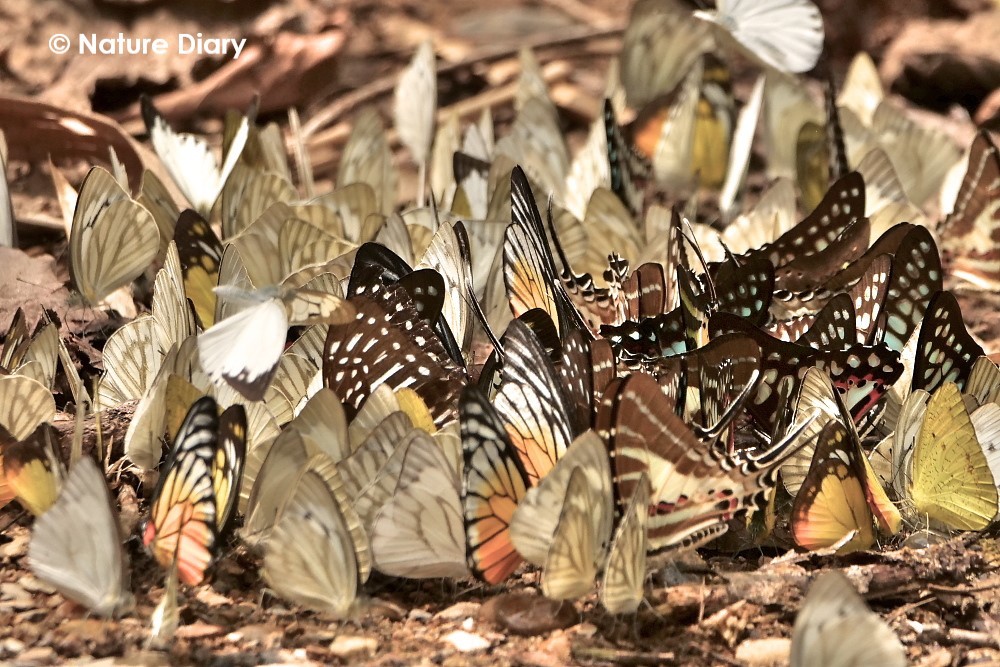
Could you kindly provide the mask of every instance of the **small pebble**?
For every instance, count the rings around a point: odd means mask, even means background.
[[[481,606],[479,603],[471,602],[460,602],[439,612],[433,616],[435,620],[448,621],[456,621],[463,620],[468,617],[473,617],[477,615]]]
[[[475,652],[484,650],[490,647],[490,642],[481,636],[461,630],[456,630],[444,637],[444,641],[450,644],[460,652],[465,653]]]
[[[429,612],[423,609],[415,608],[408,613],[408,619],[411,620],[422,623],[426,623],[433,619],[433,615]]]
[[[751,667],[763,667],[769,665],[788,663],[791,643],[788,638],[767,638],[765,639],[747,639],[737,646],[735,653],[737,661],[744,663]]]
[[[57,660],[57,656],[54,648],[47,647],[37,647],[28,649],[20,653],[17,660],[17,664],[24,667],[33,667],[36,665],[47,665],[54,664]]]
[[[378,643],[376,639],[371,637],[340,635],[331,644],[329,649],[332,654],[338,658],[347,659],[370,658],[375,654],[378,648]]]

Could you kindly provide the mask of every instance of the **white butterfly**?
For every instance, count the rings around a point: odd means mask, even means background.
[[[101,616],[114,616],[130,608],[134,601],[128,590],[126,567],[117,520],[104,477],[90,458],[83,458],[73,466],[55,505],[36,520],[28,553],[31,569],[41,580],[55,587],[61,593]]]
[[[230,304],[240,303],[252,305],[218,322],[198,336],[198,349],[202,366],[214,383],[222,379],[250,400],[262,400],[275,373],[284,348],[289,324],[313,324],[319,322],[346,321],[353,317],[353,309],[337,295],[310,290],[293,290],[274,287],[251,291],[232,286],[220,286],[215,289],[216,294]]]
[[[243,116],[227,150],[221,167],[206,141],[196,135],[175,132],[155,108],[150,100],[144,97],[142,101],[142,113],[153,147],[178,187],[195,209],[204,217],[208,218],[214,205],[237,162],[247,142],[251,120]]]
[[[823,48],[824,32],[822,17],[817,6],[809,0],[718,0],[716,12],[694,12],[697,17],[710,21],[719,26],[734,38],[750,55],[774,68],[785,72],[798,73],[808,71],[816,65]]]
[[[827,667],[845,667],[867,664],[889,667],[904,667],[907,663],[903,647],[889,626],[870,610],[848,579],[839,571],[821,574],[812,585],[793,626],[791,652],[791,667],[805,667],[809,665],[823,665]]]

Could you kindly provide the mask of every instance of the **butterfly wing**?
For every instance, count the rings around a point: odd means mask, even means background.
[[[848,553],[869,548],[874,542],[873,517],[865,495],[861,453],[846,427],[836,419],[828,422],[819,434],[812,463],[793,504],[790,522],[791,533],[798,545],[809,550],[828,548],[840,542],[849,534],[855,535],[838,549],[838,553]]]
[[[53,586],[62,594],[101,616],[112,616],[128,607],[132,598],[128,592],[125,559],[121,545],[121,537],[105,479],[92,460],[86,457],[78,462],[70,472],[57,502],[35,522],[28,553],[31,569],[39,579]]]
[[[192,406],[178,434],[153,497],[150,518],[146,526],[143,540],[161,566],[168,570],[176,563],[181,581],[193,585],[200,583],[211,560],[217,534],[217,514],[212,473],[218,435],[218,420],[216,403],[211,397],[203,397]]]
[[[791,667],[805,667],[809,665],[828,665],[842,667],[861,664],[877,664],[889,667],[904,667],[907,663],[905,651],[890,627],[875,614],[871,612],[850,581],[841,572],[824,572],[813,583],[796,619],[792,632]]]
[[[998,510],[998,493],[986,457],[981,447],[959,390],[953,383],[945,383],[932,396],[927,406],[912,457],[912,476],[909,493],[917,513],[959,530],[982,530],[991,522]]]
[[[522,559],[511,542],[509,528],[514,511],[524,497],[528,487],[527,476],[495,410],[477,388],[469,387],[463,391],[459,405],[462,443],[464,456],[464,475],[462,498],[467,540],[467,561],[469,568],[476,577],[490,584],[496,584],[507,578],[516,568]]]

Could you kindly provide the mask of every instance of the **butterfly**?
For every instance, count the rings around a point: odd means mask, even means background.
[[[640,0],[633,5],[632,12],[624,34],[621,54],[620,75],[628,104],[634,108],[641,108],[657,98],[673,90],[703,53],[712,48],[709,24],[693,18],[687,6],[678,0]]]
[[[612,614],[625,614],[635,612],[642,601],[647,567],[647,553],[648,549],[647,526],[649,520],[650,486],[647,478],[640,476],[632,496],[620,518],[614,532],[604,565],[599,595],[600,603]]]
[[[192,209],[186,209],[177,217],[173,240],[176,244],[183,276],[184,293],[192,301],[200,323],[205,328],[211,327],[215,320],[216,298],[213,288],[219,284],[219,271],[223,253],[223,246],[206,219]]]
[[[478,388],[470,386],[463,390],[459,402],[459,415],[464,462],[462,501],[466,535],[466,556],[469,569],[475,577],[490,584],[496,584],[510,576],[522,560],[512,544],[509,529],[513,514],[529,488],[528,478],[514,449],[507,436],[500,417]]]
[[[954,209],[941,223],[938,230],[951,273],[983,288],[996,287],[1000,282],[1000,257],[997,246],[1000,241],[1000,228],[996,221],[997,206],[1000,184],[1000,155],[992,140],[984,130],[975,135],[970,151],[967,170],[957,196]]]
[[[140,99],[142,115],[153,147],[178,187],[194,208],[204,217],[208,217],[214,205],[246,145],[250,126],[253,122],[254,111],[242,118],[228,145],[221,166],[204,140],[192,134],[176,133],[158,111],[147,96]]]
[[[426,173],[426,162],[430,156],[437,101],[437,86],[434,50],[432,41],[427,40],[419,46],[409,65],[400,76],[394,92],[394,119],[396,128],[400,138],[420,167],[421,177]],[[418,206],[424,206],[424,178],[419,179]]]
[[[512,314],[516,317],[533,308],[540,308],[546,312],[555,324],[561,336],[566,335],[575,328],[588,328],[558,279],[554,262],[530,185],[523,170],[516,168],[511,173],[512,223],[506,228],[503,245],[503,275]]]
[[[312,609],[329,613],[338,618],[351,617],[362,607],[358,599],[359,588],[367,579],[370,569],[370,554],[368,540],[357,517],[346,502],[342,479],[330,459],[320,455],[311,460],[297,478],[267,543],[264,556],[263,575],[269,587],[282,597]]]
[[[211,397],[203,397],[190,408],[166,462],[154,494],[150,518],[144,530],[143,541],[163,568],[177,567],[180,580],[190,585],[196,585],[204,579],[205,572],[212,559],[212,552],[232,513],[239,491],[245,447],[246,419],[241,406],[231,407],[218,418],[216,402]]]
[[[912,380],[912,389],[923,389],[933,393],[943,382],[954,382],[962,389],[969,376],[974,360],[986,354],[966,328],[957,299],[951,292],[941,291],[931,296],[919,331]]]
[[[600,437],[588,430],[573,441],[555,467],[534,487],[530,489],[515,509],[510,528],[510,537],[516,549],[527,561],[543,566],[542,588],[545,595],[554,599],[571,599],[579,597],[589,591],[606,555],[611,537],[613,518],[612,478],[606,449]]]
[[[160,244],[160,235],[152,215],[142,206],[134,201],[113,176],[101,167],[93,167],[83,181],[76,204],[69,242],[70,272],[74,285],[90,304],[96,305],[117,289],[129,284],[149,267],[157,255]]]
[[[797,545],[809,550],[821,549],[838,545],[838,553],[842,554],[869,548],[875,542],[874,519],[868,497],[874,492],[879,494],[882,501],[892,507],[881,487],[868,470],[860,444],[849,428],[836,418],[826,423],[818,435],[811,465],[794,501],[790,519],[790,528]]]
[[[501,382],[493,405],[504,421],[508,437],[517,452],[533,486],[544,477],[564,453],[575,435],[583,430],[584,425],[574,421],[575,413],[571,412],[559,376],[537,338],[528,326],[520,321],[514,320],[503,337],[504,363]]]
[[[341,323],[349,322],[355,315],[353,307],[335,294],[305,289],[296,290],[272,288],[249,292],[236,287],[215,287],[216,292],[220,297],[252,305],[218,322],[198,336],[198,350],[203,368],[213,381],[224,380],[249,400],[261,400],[276,371],[290,324]]]
[[[15,312],[4,338],[4,345],[0,354],[0,367],[15,375],[26,377],[36,380],[46,387],[51,387],[55,376],[59,342],[58,328],[53,322],[39,323],[33,335],[29,335],[23,310],[19,307]]]
[[[17,247],[17,237],[15,219],[10,196],[9,184],[7,178],[7,169],[8,155],[6,139],[2,132],[0,132],[0,246],[13,248]]]
[[[778,468],[794,451],[788,446],[794,436],[789,436],[754,457],[721,456],[700,442],[692,430],[679,418],[654,379],[644,373],[635,373],[623,380],[616,380],[605,393],[598,416],[598,432],[604,437],[613,456],[614,480],[618,507],[623,509],[643,474],[648,476],[651,486],[648,532],[650,554],[696,547],[726,532],[728,519],[756,504],[766,489],[774,486]]]
[[[432,329],[417,313],[411,300],[401,286],[385,286],[371,296],[357,295],[346,302],[356,313],[355,319],[343,324],[330,324],[323,354],[323,384],[334,390],[352,417],[370,393],[385,383],[392,389],[408,387],[416,391],[429,407],[436,424],[441,425],[453,416],[458,395],[466,382],[465,371],[452,362]]]
[[[462,487],[461,470],[454,466],[448,452],[437,438],[417,437],[409,445],[404,456],[398,481],[391,496],[378,512],[371,529],[371,548],[375,567],[386,574],[411,578],[434,578],[438,577],[461,578],[468,575],[461,494]]]
[[[910,457],[910,477],[907,492],[915,517],[926,517],[932,521],[958,530],[982,530],[992,521],[998,510],[998,489],[988,462],[959,390],[955,384],[946,381],[932,394],[928,402]]]
[[[699,124],[698,114],[705,68],[702,58],[696,58],[673,88],[664,91],[644,105],[629,128],[632,143],[639,154],[645,156],[651,164],[654,179],[658,184],[678,189],[689,188],[695,175],[692,171],[696,145],[703,139],[698,151],[699,163],[706,162],[714,151],[709,144],[715,136],[722,135],[724,145],[728,147],[728,128],[722,119],[730,120],[724,115],[713,118],[711,112],[700,119],[704,137],[696,135]]]
[[[716,12],[697,11],[694,16],[711,22],[733,38],[746,54],[759,62],[784,72],[801,73],[810,70],[816,65],[823,48],[824,34],[822,17],[817,6],[809,0],[718,0]]]
[[[791,667],[802,667],[819,664],[840,667],[862,664],[877,664],[889,667],[904,667],[908,661],[902,645],[889,626],[869,609],[850,581],[838,571],[822,573],[812,584],[793,626],[791,650]]]
[[[7,489],[6,495],[16,499],[35,516],[43,516],[56,502],[65,477],[64,467],[58,452],[58,437],[49,423],[42,423],[24,439],[17,440],[9,432],[3,431],[4,441],[0,455],[4,482]]]
[[[49,421],[55,417],[55,404],[52,394],[45,385],[34,379],[20,375],[0,375],[0,425],[4,428],[17,440],[25,439],[41,424]]]
[[[127,559],[123,552],[118,519],[103,475],[91,458],[84,457],[72,467],[55,504],[35,522],[27,556],[32,572],[41,580],[52,586],[62,594],[101,616],[117,616],[131,608],[134,602],[128,587]]]
[[[363,185],[372,198],[372,203],[377,211],[388,214],[395,207],[397,172],[393,165],[393,158],[379,112],[373,107],[365,107],[358,112],[351,129],[351,133],[344,147],[338,167],[336,182],[342,186]],[[358,241],[359,228],[353,229],[347,228],[347,239]]]
[[[848,109],[857,116],[862,123],[869,125],[876,109],[884,97],[884,92],[878,71],[870,55],[866,52],[860,51],[855,55],[850,64],[837,98],[837,103],[839,107]]]
[[[856,344],[841,350],[818,350],[779,340],[727,313],[716,313],[710,322],[710,330],[715,335],[737,332],[752,338],[761,348],[761,364],[762,380],[755,395],[748,402],[748,410],[765,432],[770,432],[778,415],[778,387],[783,377],[791,377],[794,387],[807,366],[816,366],[828,371],[847,405],[853,420],[860,425],[859,431],[865,432],[877,418],[882,397],[904,371],[898,354],[882,346],[871,347]]]

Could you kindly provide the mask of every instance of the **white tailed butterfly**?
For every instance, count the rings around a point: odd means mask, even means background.
[[[897,637],[886,623],[870,610],[846,577],[838,571],[821,574],[812,585],[793,626],[791,652],[791,667],[805,667],[809,665],[823,665],[827,667],[844,667],[867,664],[889,667],[902,667],[907,664],[905,652]]]
[[[241,120],[224,157],[221,167],[204,139],[192,134],[175,132],[147,97],[141,99],[142,113],[153,147],[178,187],[195,209],[204,217],[208,218],[215,202],[241,154],[248,138],[251,119],[245,116]]]
[[[734,38],[748,53],[765,64],[785,72],[800,73],[812,69],[816,64],[822,51],[824,36],[822,17],[816,5],[809,0],[717,0],[717,12],[696,12],[695,15],[718,25]]]
[[[90,458],[83,458],[73,466],[56,503],[43,515],[36,520],[28,553],[31,569],[41,580],[55,587],[59,592],[99,615],[112,617],[132,607],[133,599],[128,590],[125,558],[122,551],[118,523],[104,477]]]

